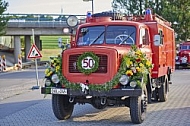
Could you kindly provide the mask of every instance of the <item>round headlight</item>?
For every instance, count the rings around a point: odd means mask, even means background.
[[[48,79],[45,80],[45,85],[48,86],[52,85],[51,84],[51,81]]]
[[[119,82],[123,85],[127,85],[127,84],[129,81],[129,77],[126,75],[122,75],[120,79],[119,78]]]
[[[76,16],[72,15],[68,17],[66,21],[66,22],[70,27],[74,27],[78,25],[78,18]]]
[[[137,82],[135,81],[131,81],[130,84],[130,86],[134,88],[135,86],[136,88]]]
[[[55,83],[59,83],[60,80],[59,79],[57,75],[58,74],[53,74],[51,78],[52,82]]]

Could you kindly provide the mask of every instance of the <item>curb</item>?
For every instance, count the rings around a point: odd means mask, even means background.
[[[22,63],[22,69],[24,69],[30,68],[35,66],[35,62],[24,62],[26,63]],[[5,68],[7,69],[2,72],[5,72],[13,71],[17,70],[21,70],[21,68],[18,67],[18,64],[15,64],[15,66]],[[50,61],[41,61],[37,62],[37,65],[40,66],[45,65]],[[0,71],[0,73],[1,73],[1,72]]]

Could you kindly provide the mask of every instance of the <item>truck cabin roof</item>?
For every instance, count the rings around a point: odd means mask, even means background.
[[[133,16],[123,15],[119,13],[107,12],[105,12],[93,14],[92,15],[88,13],[87,15],[86,22],[87,23],[95,23],[99,22],[98,23],[106,21],[111,21],[115,20],[118,21],[126,21],[143,22],[158,22],[162,24],[164,24],[170,27],[171,27],[171,23],[166,20],[160,16],[156,14],[152,14],[150,9],[148,9],[145,11],[145,15],[135,15]]]

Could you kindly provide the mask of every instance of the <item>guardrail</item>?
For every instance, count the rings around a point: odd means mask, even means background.
[[[40,21],[42,22],[35,21],[37,22],[32,21],[34,22],[8,22],[7,27],[12,28],[10,27],[16,28],[14,27],[21,28],[26,28],[27,27],[34,28],[38,27],[39,28],[53,28],[67,26],[66,21],[57,22],[53,22],[52,20],[52,22],[48,21],[49,22],[45,21],[47,22]]]
[[[9,22],[31,22],[35,21],[33,22],[39,21],[37,22],[42,22],[46,21],[50,22],[54,21],[53,22],[59,21],[57,22],[66,21],[66,19],[72,14],[8,14],[4,13],[3,15],[2,13],[2,16],[7,17],[9,17]],[[79,20],[81,19],[85,19],[86,17],[86,15],[73,15],[76,16]]]
[[[35,62],[24,62],[26,63],[22,63],[22,69],[25,69],[35,67]],[[19,68],[18,67],[16,63],[15,66],[5,68],[7,69],[2,72],[5,72],[13,71],[18,70],[22,70]],[[41,61],[37,62],[38,67],[39,66],[43,66],[44,64],[44,66],[48,63],[50,62],[48,61]],[[0,71],[0,73],[1,73],[1,72]]]
[[[32,62],[28,62],[22,63],[22,69],[30,68],[35,66],[35,62],[34,61]],[[45,64],[49,63],[49,61],[41,61],[37,62],[37,65],[40,66],[47,65]]]

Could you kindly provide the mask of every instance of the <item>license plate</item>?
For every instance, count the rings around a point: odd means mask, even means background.
[[[66,96],[67,92],[67,89],[56,89],[52,88],[51,90],[51,94],[65,94]]]

